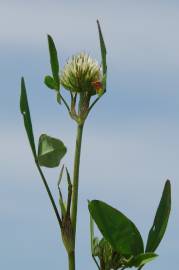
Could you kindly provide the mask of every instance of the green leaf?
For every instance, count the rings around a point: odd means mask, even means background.
[[[48,36],[48,43],[50,56],[50,60],[52,72],[54,80],[56,84],[56,89],[58,92],[60,87],[59,70],[59,64],[58,59],[57,52],[54,41],[53,40],[51,36],[49,34]]]
[[[45,76],[44,81],[44,82],[48,88],[53,89],[57,90],[56,89],[56,85],[54,79],[50,76]]]
[[[107,53],[105,43],[103,37],[103,36],[100,25],[99,21],[97,19],[97,23],[99,35],[100,44],[101,52],[102,62],[103,76],[106,75],[107,70],[106,55]]]
[[[63,176],[64,166],[65,165],[63,165],[60,171],[59,179],[58,180],[57,184],[59,192],[59,204],[61,209],[61,213],[64,218],[66,214],[66,208],[65,203],[64,203],[62,194],[60,188],[60,184]]]
[[[67,210],[66,212],[66,207],[64,202],[63,201],[61,197],[59,197],[59,203],[61,211],[62,216],[65,217]]]
[[[39,165],[42,166],[50,168],[57,167],[60,163],[61,159],[63,158],[66,153],[67,150],[65,146],[61,140],[51,137],[45,134],[42,134],[39,139],[38,152],[38,157]]]
[[[66,172],[67,178],[68,186],[72,186],[71,179],[68,169],[66,167]]]
[[[157,210],[153,224],[149,232],[146,248],[146,252],[153,252],[156,250],[160,243],[165,233],[167,226],[171,209],[171,185],[169,180],[167,180],[165,184],[165,185],[161,199]]]
[[[61,103],[61,97],[60,92],[61,91],[57,92],[57,101],[60,105]]]
[[[140,267],[148,263],[153,260],[157,257],[158,257],[158,255],[154,253],[142,253],[144,254],[140,254],[136,256],[130,261],[130,265],[128,266],[132,267],[134,266],[136,267]]]
[[[131,221],[123,214],[119,211],[107,204],[101,201],[94,200],[89,203],[89,210],[91,215],[98,227],[105,239],[110,243],[114,250],[124,255],[137,255],[144,252],[143,241],[141,236],[138,230],[132,221]]]
[[[30,113],[27,96],[25,82],[24,78],[22,76],[21,83],[21,87],[20,104],[20,110],[23,116],[24,122],[24,124],[29,141],[33,155],[35,159],[37,158],[36,151],[35,143],[34,138],[32,125]]]

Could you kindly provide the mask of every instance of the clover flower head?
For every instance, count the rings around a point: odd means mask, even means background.
[[[89,92],[91,96],[92,95],[96,94],[99,87],[99,85],[102,79],[102,74],[101,69],[97,61],[93,59],[87,54],[83,52],[73,56],[67,62],[62,71],[60,75],[60,81],[64,88],[73,92]],[[96,87],[97,84],[97,89]]]

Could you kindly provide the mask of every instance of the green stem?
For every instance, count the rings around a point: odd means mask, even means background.
[[[96,259],[94,255],[92,255],[92,257],[94,261],[97,266],[98,269],[100,270],[100,267],[97,260]]]
[[[76,144],[75,148],[74,167],[73,177],[72,194],[72,202],[71,215],[71,219],[73,231],[73,235],[74,251],[69,253],[68,254],[69,270],[75,270],[75,247],[76,229],[77,212],[78,200],[78,195],[79,177],[80,158],[81,150],[82,137],[83,129],[83,124],[78,124],[77,131]]]
[[[75,270],[75,252],[74,251],[68,254],[69,269],[70,270]]]
[[[61,228],[62,224],[62,223],[58,210],[52,195],[49,187],[46,180],[44,175],[38,163],[38,161],[35,161],[37,168],[41,176],[42,180],[47,192],[53,208],[59,224]]]
[[[61,98],[69,113],[70,113],[70,108],[68,104],[65,99],[66,98],[62,98],[64,97],[60,94],[60,98]]]
[[[78,195],[79,177],[80,158],[81,148],[82,138],[83,128],[83,124],[79,124],[77,128],[76,146],[75,151],[74,166],[73,179],[73,183],[72,202],[72,207],[71,218],[74,235],[74,245],[75,247],[76,229],[77,212],[78,200]]]

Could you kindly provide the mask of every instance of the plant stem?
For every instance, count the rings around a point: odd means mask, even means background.
[[[100,267],[97,260],[96,259],[94,255],[92,255],[92,257],[99,270],[100,270]]]
[[[38,163],[38,161],[35,161],[37,168],[40,174],[45,187],[47,192],[53,208],[59,224],[61,228],[62,223],[58,210],[52,195],[49,187],[46,180],[44,175]]]
[[[83,125],[85,124],[78,124],[77,129],[76,145],[75,150],[74,164],[73,181],[72,201],[72,207],[71,218],[73,230],[74,241],[74,245],[75,247],[76,229],[77,212],[78,200],[78,195],[79,177],[80,158],[81,150],[82,137],[83,129]]]
[[[69,252],[68,256],[69,270],[74,270],[75,268],[75,252],[74,251],[70,253]]]

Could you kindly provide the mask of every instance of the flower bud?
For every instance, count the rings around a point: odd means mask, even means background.
[[[64,68],[60,76],[60,81],[64,88],[73,92],[79,92],[77,93],[87,92],[91,95],[94,95],[98,93],[99,89],[99,84],[101,88],[102,86],[102,74],[101,69],[96,60],[93,60],[89,55],[84,53],[80,53],[80,54],[75,55],[70,59],[69,59]],[[97,86],[97,83],[94,82],[99,82]]]

